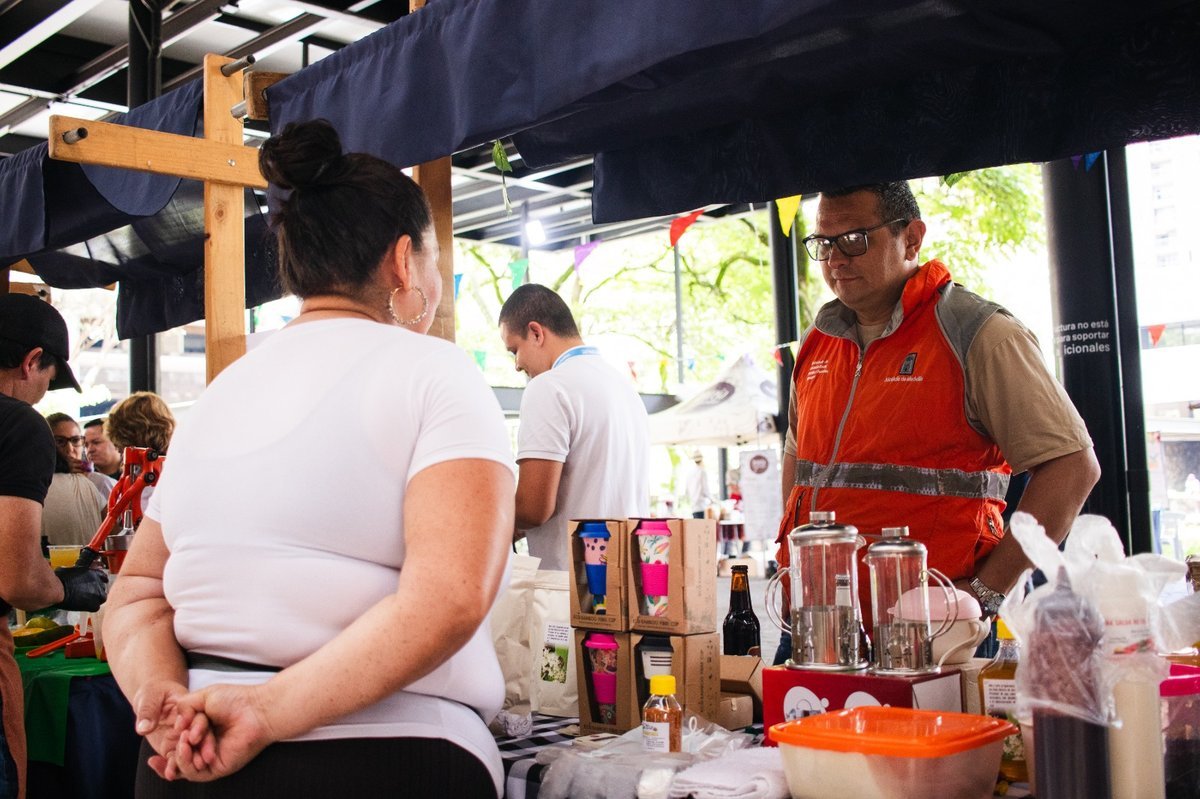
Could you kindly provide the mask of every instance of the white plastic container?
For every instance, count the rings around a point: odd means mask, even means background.
[[[779,746],[792,799],[823,799],[840,796],[862,799],[905,799],[927,795],[945,799],[991,799],[1005,737],[1017,731],[1013,724],[997,719],[967,714],[872,706],[866,706],[775,724],[768,733]]]

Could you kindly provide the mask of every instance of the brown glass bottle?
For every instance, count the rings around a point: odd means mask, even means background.
[[[748,655],[752,648],[760,648],[760,624],[753,610],[748,577],[748,568],[744,565],[734,565],[732,569],[732,574],[729,610],[723,622],[723,653],[727,655]]]

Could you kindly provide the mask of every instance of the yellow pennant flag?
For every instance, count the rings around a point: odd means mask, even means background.
[[[801,199],[801,195],[795,195],[790,197],[778,199],[775,202],[779,219],[783,233],[785,237],[790,237],[790,232],[800,205]]]

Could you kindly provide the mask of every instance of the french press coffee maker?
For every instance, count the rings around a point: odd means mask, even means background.
[[[869,569],[870,579],[874,642],[872,673],[911,674],[939,671],[932,652],[932,641],[947,632],[957,619],[957,606],[953,584],[941,572],[927,567],[927,550],[923,543],[910,539],[908,527],[891,527],[882,529],[882,539],[870,545],[864,559]],[[931,577],[946,594],[946,607],[955,609],[953,614],[943,620],[936,631],[931,631],[928,584]]]
[[[837,525],[834,511],[812,511],[809,524],[794,529],[789,535],[790,629],[774,616],[773,596],[767,596],[768,613],[781,630],[791,633],[792,655],[785,665],[792,668],[834,671],[845,671],[866,668],[868,664],[862,633],[862,619],[859,601],[856,553],[866,543],[853,525]],[[782,572],[773,579],[781,579]]]

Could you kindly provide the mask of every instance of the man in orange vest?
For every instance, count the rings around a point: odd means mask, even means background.
[[[814,232],[803,241],[837,299],[824,305],[799,345],[782,469],[785,510],[778,537],[780,566],[788,564],[787,534],[816,510],[831,511],[866,534],[878,534],[883,527],[909,526],[912,537],[928,546],[929,562],[978,599],[990,617],[1028,564],[1016,540],[1005,535],[1001,514],[1011,473],[1029,472],[1029,481],[1018,507],[1036,517],[1055,541],[1063,539],[1100,473],[1085,424],[1064,391],[1045,366],[1034,335],[1003,308],[955,285],[945,264],[918,259],[927,225],[906,181],[821,193]],[[860,573],[860,594],[869,590],[866,575]],[[790,641],[785,640],[779,654],[786,658]]]

